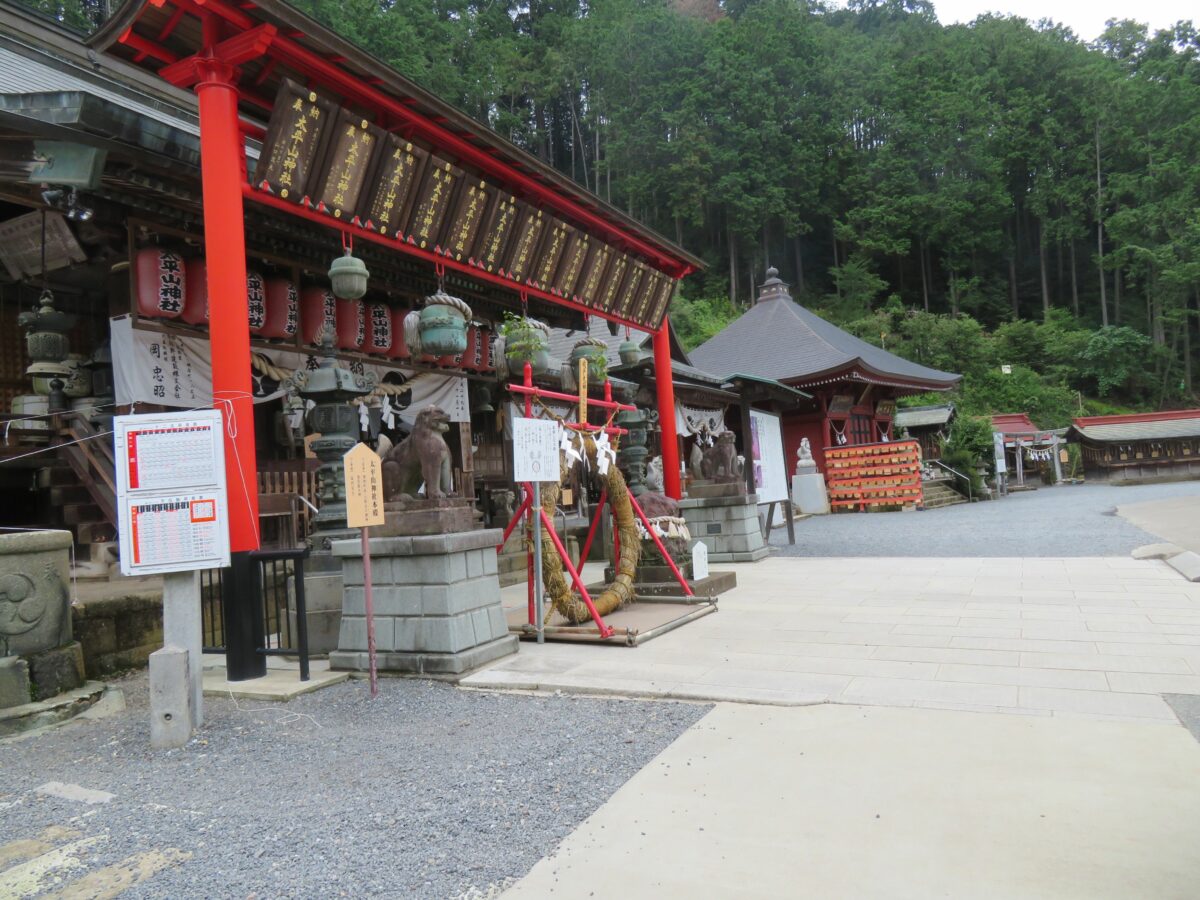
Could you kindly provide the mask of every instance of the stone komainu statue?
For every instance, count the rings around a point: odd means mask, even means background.
[[[454,496],[451,478],[451,454],[444,437],[450,426],[448,414],[436,406],[427,406],[418,413],[413,430],[405,439],[387,452],[382,461],[382,469],[385,501],[415,498],[423,481],[428,500]]]
[[[716,443],[703,451],[702,472],[704,478],[709,479],[719,477],[732,477],[742,474],[737,455],[734,434],[730,431],[725,431],[717,436]]]

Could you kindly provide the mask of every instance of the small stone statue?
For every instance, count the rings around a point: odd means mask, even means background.
[[[730,431],[726,431],[718,435],[714,445],[703,450],[702,475],[707,479],[720,478],[734,478],[741,474],[735,443],[734,434]]]
[[[490,494],[493,508],[493,521],[507,525],[512,519],[515,513],[516,496],[515,491],[506,489],[494,491]]]
[[[418,413],[412,433],[385,454],[382,463],[385,502],[413,499],[424,481],[427,500],[436,500],[454,496],[451,478],[451,454],[444,437],[450,426],[449,415],[437,406],[427,406]]]
[[[797,452],[796,475],[803,475],[815,470],[816,464],[811,451],[811,447],[809,439],[804,437]]]
[[[655,456],[646,464],[646,471],[644,482],[646,489],[650,492],[658,494],[662,494],[664,490],[664,483],[663,462],[661,456]]]

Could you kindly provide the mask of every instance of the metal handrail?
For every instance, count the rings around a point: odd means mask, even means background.
[[[962,479],[966,482],[968,489],[968,497],[969,501],[973,502],[972,482],[970,477],[950,467],[939,460],[928,460],[928,462],[939,466],[954,475]]]

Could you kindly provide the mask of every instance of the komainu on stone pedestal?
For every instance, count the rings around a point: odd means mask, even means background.
[[[418,413],[413,431],[402,441],[382,454],[385,524],[372,529],[373,534],[380,536],[432,535],[474,530],[482,525],[482,515],[475,509],[473,498],[458,498],[454,490],[451,475],[451,453],[444,436],[450,426],[449,415],[438,406],[427,406]],[[423,483],[424,497],[417,495]]]
[[[411,434],[384,455],[382,464],[385,502],[399,500],[414,500],[423,482],[427,499],[436,500],[454,496],[451,478],[451,454],[444,436],[451,426],[448,414],[437,406],[430,406],[420,410]]]

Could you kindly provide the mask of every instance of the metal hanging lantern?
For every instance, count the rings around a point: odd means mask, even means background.
[[[360,299],[366,294],[369,274],[364,262],[353,255],[352,246],[346,246],[343,256],[334,259],[329,271],[332,292],[338,299],[351,300]]]
[[[446,293],[440,289],[425,299],[425,305],[417,317],[420,352],[437,356],[455,356],[464,352],[467,344],[467,327],[472,315],[470,307],[463,301]]]

